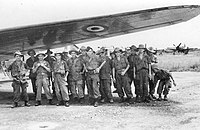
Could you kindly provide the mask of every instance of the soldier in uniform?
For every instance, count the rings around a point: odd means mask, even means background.
[[[131,89],[130,82],[129,84],[130,80],[128,76],[128,73],[127,72],[130,66],[128,61],[126,57],[122,55],[120,50],[119,48],[115,48],[115,53],[116,57],[113,62],[113,79],[116,84],[118,94],[120,98],[120,102],[124,102],[125,101],[124,98],[124,90],[127,97],[127,100],[126,100],[129,104],[133,96]]]
[[[57,106],[62,105],[64,103],[65,106],[68,107],[69,107],[69,100],[68,87],[67,89],[66,84],[68,82],[66,82],[68,74],[69,68],[67,64],[63,59],[62,61],[62,55],[63,57],[62,53],[58,53],[60,52],[56,53],[55,54],[56,60],[53,64],[53,77],[55,89],[56,95],[58,102],[57,101]]]
[[[111,52],[110,53],[111,61],[113,64],[113,62],[116,57],[114,53],[114,51],[113,51]],[[117,93],[117,89],[116,84],[117,83],[113,82],[113,77],[112,78],[112,82],[115,89],[113,92],[113,93]],[[113,72],[112,70],[111,74]],[[113,76],[113,74],[111,75]],[[113,68],[112,67],[112,69],[113,69]]]
[[[66,47],[63,52],[63,57],[62,58],[68,65],[69,55],[68,56],[69,53],[67,49]],[[71,95],[71,91],[69,87],[69,82],[68,81],[70,80],[67,80],[66,88],[67,86],[68,89],[68,93],[70,97]]]
[[[100,80],[100,88],[101,98],[101,102],[104,103],[106,99],[110,102],[108,103],[113,103],[114,101],[113,102],[113,97],[111,93],[111,82],[112,66],[112,62],[108,56],[106,56],[107,50],[105,48],[101,48],[99,52],[100,54],[100,56],[99,57],[102,62],[106,61],[105,63],[100,70],[99,74]]]
[[[72,57],[68,60],[69,70],[69,86],[71,90],[73,99],[74,103],[75,102],[79,101],[82,105],[83,104],[84,98],[83,81],[82,75],[84,71],[83,61],[78,57],[77,58],[78,52],[78,51],[74,49],[73,49],[69,51],[69,53]]]
[[[63,55],[62,59],[66,62],[69,60],[68,51],[65,49],[64,48]]]
[[[148,92],[149,79],[151,76],[151,65],[150,67],[151,62],[149,56],[145,54],[145,49],[144,45],[140,44],[138,48],[138,56],[136,58],[136,79],[139,81],[138,90],[139,91],[137,97],[136,96],[136,101],[139,102],[142,100],[143,102],[147,102],[147,103],[151,101],[149,101]]]
[[[36,97],[37,93],[37,92],[36,83],[35,85],[36,81],[36,75],[37,74],[33,73],[32,68],[33,68],[33,64],[37,61],[38,61],[37,57],[35,57],[36,53],[32,48],[31,50],[30,50],[27,52],[30,57],[26,60],[26,64],[27,64],[29,71],[30,69],[29,78],[31,79],[32,87],[35,97]]]
[[[52,70],[53,66],[53,62],[56,60],[55,57],[54,57],[50,55],[54,53],[52,52],[49,48],[45,54],[47,55],[45,59],[44,60],[48,62],[50,66],[51,70]],[[53,94],[55,94],[55,90],[54,83],[52,79],[52,72],[53,71],[48,72],[48,76],[50,84],[49,82],[50,87],[52,84],[52,88]]]
[[[130,64],[130,67],[128,71],[128,75],[130,79],[130,85],[131,85],[133,81],[134,84],[136,97],[140,96],[139,95],[139,92],[138,87],[139,89],[138,84],[139,86],[139,82],[136,78],[136,74],[135,76],[136,72],[136,67],[135,69],[136,65],[136,61],[137,53],[136,55],[137,51],[137,47],[133,45],[130,47],[131,51],[131,55],[128,56],[128,60]],[[136,99],[138,99],[137,97]]]
[[[172,74],[165,70],[161,69],[159,69],[157,65],[153,64],[155,65],[152,65],[152,69],[155,74],[154,79],[155,84],[160,80],[157,90],[157,94],[159,95],[159,98],[156,100],[161,101],[162,99],[162,92],[164,96],[164,101],[167,101],[168,100],[167,97],[168,94],[171,87],[172,87],[172,83],[171,80],[173,81],[173,85],[176,86],[176,84],[172,76]]]
[[[149,98],[152,100],[156,100],[156,97],[154,96],[155,90],[156,85],[154,81],[154,76],[155,74],[152,70],[151,72],[151,79],[149,79]],[[152,48],[154,47],[149,47],[147,51],[150,58],[151,64],[151,66],[157,64],[158,63],[157,58],[158,57],[154,54],[156,53],[154,49]]]
[[[102,64],[99,58],[95,55],[93,49],[91,47],[87,47],[87,57],[86,57],[84,62],[85,64],[85,69],[87,77],[86,78],[87,85],[88,91],[89,99],[91,102],[92,105],[93,103],[95,108],[96,107],[98,106],[98,101],[101,95],[100,94],[98,83],[99,83],[99,72],[102,67],[105,63],[105,60]],[[92,100],[94,101],[91,101]]]
[[[81,46],[80,51],[81,55],[80,53],[79,57],[82,61],[83,63],[87,55],[86,52],[87,48],[85,46]],[[84,94],[85,96],[85,92],[86,80],[86,75],[85,70],[82,75],[83,84],[82,85]]]
[[[48,73],[52,71],[51,70],[50,66],[48,62],[44,60],[45,54],[43,53],[38,53],[37,58],[38,56],[38,61],[34,63],[33,68],[33,73],[36,73],[36,83],[37,89],[36,102],[35,106],[41,105],[41,100],[42,88],[43,86],[44,91],[46,96],[49,101],[49,105],[52,105],[52,95],[50,91],[49,82]]]
[[[27,92],[28,83],[27,82],[25,78],[25,75],[27,71],[27,67],[26,64],[24,64],[22,60],[21,60],[23,56],[21,53],[21,52],[18,51],[14,53],[14,55],[15,61],[9,66],[7,70],[10,71],[11,71],[11,75],[13,79],[12,85],[13,89],[13,93],[14,95],[13,99],[14,105],[13,103],[12,108],[17,107],[19,106],[18,102],[20,101],[20,96],[22,93],[23,99],[25,101],[24,105],[29,107],[31,105],[28,103],[29,99]],[[20,87],[22,92],[21,94],[20,92]]]

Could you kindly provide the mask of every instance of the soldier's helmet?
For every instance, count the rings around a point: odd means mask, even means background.
[[[149,47],[148,50],[149,52],[154,53],[156,52],[153,47]]]
[[[19,51],[16,51],[14,54],[14,58],[17,54],[18,55],[22,57],[23,57],[23,54]]]

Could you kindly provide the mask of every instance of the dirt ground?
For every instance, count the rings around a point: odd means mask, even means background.
[[[95,108],[95,107],[87,105],[87,102],[83,105],[73,104],[68,108],[64,107],[65,106],[46,105],[46,101],[45,96],[43,102],[44,105],[36,107],[34,106],[34,102],[35,101],[31,100],[31,107],[21,107],[13,109],[10,108],[12,101],[12,89],[9,82],[0,82],[0,130],[50,130],[85,129],[145,129],[149,130],[154,129],[200,129],[200,83],[199,79],[200,77],[200,73],[194,72],[177,72],[172,74],[176,80],[177,86],[172,88],[169,97],[169,101],[153,101],[150,103],[137,103],[129,105],[129,106],[123,103],[117,103],[118,100],[117,95],[114,94],[116,103],[112,104],[100,104],[100,106]],[[33,96],[34,95],[29,94],[32,100]],[[31,85],[28,91],[31,92]]]

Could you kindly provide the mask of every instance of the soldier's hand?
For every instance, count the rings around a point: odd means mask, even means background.
[[[133,75],[134,80],[136,77],[135,72]]]
[[[149,78],[151,81],[152,77],[149,73]]]
[[[114,78],[113,77],[113,82],[116,83],[116,79]]]
[[[95,72],[96,70],[96,73],[99,73],[100,69],[98,68],[96,68]]]
[[[125,75],[125,71],[122,71],[121,74],[123,77]]]

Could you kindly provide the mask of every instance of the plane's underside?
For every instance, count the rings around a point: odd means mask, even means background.
[[[189,5],[185,6],[179,6],[167,7],[152,9],[130,12],[118,14],[90,18],[59,22],[23,27],[4,30],[0,30],[0,60],[7,58],[12,55],[14,51],[19,50],[26,52],[27,50],[32,49],[41,50],[49,48],[53,48],[65,46],[71,44],[75,44],[105,38],[111,37],[124,34],[137,32],[155,28],[167,26],[175,24],[186,21],[200,14],[200,6],[194,5]]]

